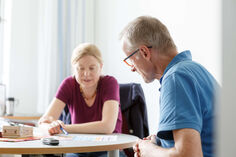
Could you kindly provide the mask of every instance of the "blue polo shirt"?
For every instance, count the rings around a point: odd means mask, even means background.
[[[214,130],[213,126],[214,114],[214,106],[216,90],[218,88],[218,84],[211,74],[202,66],[196,62],[192,61],[192,57],[190,51],[184,51],[173,58],[165,70],[163,75],[160,81],[161,86],[160,91],[160,116],[159,127],[157,135],[161,140],[162,147],[169,148],[174,147],[174,144],[172,130],[180,129],[185,128],[191,128],[196,130],[200,133],[203,153],[204,157],[214,157],[213,143],[214,145]]]

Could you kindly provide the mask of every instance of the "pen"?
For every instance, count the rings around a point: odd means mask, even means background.
[[[68,135],[68,133],[64,128],[60,127],[60,128],[65,135]]]

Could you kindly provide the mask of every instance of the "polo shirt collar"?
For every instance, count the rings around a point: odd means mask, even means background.
[[[184,51],[176,55],[168,65],[165,70],[163,75],[162,76],[160,80],[160,84],[162,84],[162,80],[164,76],[170,68],[177,64],[178,63],[182,61],[188,60],[192,60],[192,56],[190,51],[189,50],[185,50],[187,51]]]

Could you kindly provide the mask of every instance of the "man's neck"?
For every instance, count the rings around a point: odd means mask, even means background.
[[[155,62],[156,72],[156,73],[159,78],[161,74],[161,76],[163,75],[165,70],[168,65],[178,53],[176,50],[170,50],[167,52],[158,52],[156,56],[155,55],[155,60],[154,64]]]

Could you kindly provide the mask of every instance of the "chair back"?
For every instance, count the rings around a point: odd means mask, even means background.
[[[148,136],[149,135],[149,131],[147,113],[145,97],[141,85],[136,83],[129,83],[127,84],[120,84],[120,99],[122,115],[123,120],[122,129],[122,133],[134,135],[142,139],[143,138]],[[125,149],[124,151],[128,157],[133,156],[134,156],[134,153],[132,149]]]

